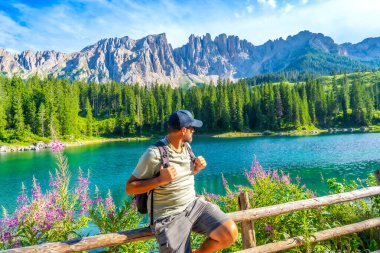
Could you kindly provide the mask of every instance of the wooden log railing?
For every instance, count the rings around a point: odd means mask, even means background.
[[[291,238],[287,240],[256,246],[255,236],[254,231],[253,220],[289,213],[296,211],[315,208],[340,203],[356,200],[372,196],[380,195],[380,186],[374,186],[348,192],[320,197],[286,203],[272,206],[249,209],[248,197],[246,193],[239,194],[239,206],[243,210],[227,214],[236,222],[241,222],[242,228],[243,245],[244,249],[240,253],[252,252],[259,253],[263,253],[276,252],[296,247],[305,243],[306,239],[310,242],[318,242],[349,234],[360,232],[371,228],[380,227],[380,218],[375,218],[352,224],[317,232],[313,234],[310,238],[305,238],[301,236]],[[47,243],[27,247],[11,249],[3,251],[1,253],[36,253],[45,252],[64,253],[81,251],[114,246],[142,240],[147,240],[153,238],[153,234],[148,227],[131,230],[86,237],[67,241]],[[380,184],[380,169],[375,172],[378,184]]]

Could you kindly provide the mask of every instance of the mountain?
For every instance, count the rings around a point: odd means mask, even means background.
[[[233,79],[253,76],[258,74],[289,71],[308,72],[316,74],[327,74],[333,71],[348,72],[360,69],[372,69],[380,67],[380,38],[368,38],[356,44],[349,43],[339,44],[335,43],[333,39],[320,33],[314,33],[307,31],[303,31],[295,35],[268,41],[262,45],[256,46],[246,40],[242,40],[238,37],[221,34],[213,39],[208,33],[202,37],[191,35],[187,43],[181,47],[173,49],[168,42],[165,34],[152,35],[136,40],[128,37],[104,39],[77,52],[69,54],[52,51],[35,52],[25,51],[18,54],[12,54],[4,49],[0,49],[0,72],[6,76],[18,75],[23,78],[27,78],[32,75],[38,75],[43,77],[52,76],[92,82],[107,82],[112,80],[125,83],[137,83],[149,85],[155,82],[162,83],[168,83],[174,86],[185,83],[193,83],[215,81],[220,77]]]

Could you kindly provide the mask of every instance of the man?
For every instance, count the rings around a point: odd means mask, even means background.
[[[154,222],[151,228],[155,235],[160,248],[160,252],[191,252],[190,237],[191,230],[203,234],[208,237],[202,245],[195,252],[200,253],[213,252],[228,247],[237,240],[238,231],[235,223],[215,205],[195,196],[194,176],[206,167],[207,163],[203,157],[199,155],[192,163],[187,145],[192,142],[192,138],[195,128],[203,125],[202,121],[194,119],[192,114],[186,110],[180,110],[171,114],[168,121],[168,135],[162,141],[167,147],[169,159],[169,167],[163,168],[159,149],[154,146],[149,147],[140,159],[126,185],[126,194],[140,194],[153,190],[153,210],[148,211],[153,212]],[[150,195],[148,201],[150,204]]]

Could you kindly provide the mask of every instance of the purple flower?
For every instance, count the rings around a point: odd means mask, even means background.
[[[228,188],[228,182],[225,178],[223,174],[222,175],[222,181],[224,188]]]
[[[103,201],[102,197],[99,196],[93,200],[92,203],[93,204],[97,204]],[[136,204],[134,199],[133,198],[133,203],[131,204]]]
[[[111,194],[110,190],[107,195],[107,199],[106,197],[105,202],[107,211],[112,212],[116,211],[115,210],[115,205],[113,201],[113,199],[111,195]]]
[[[215,200],[219,199],[219,195],[211,193],[207,193],[206,196],[207,199],[211,200]]]
[[[19,241],[15,241],[17,242],[13,242],[13,245],[12,243],[11,248],[18,248],[22,246],[21,242]]]
[[[52,227],[50,223],[46,223],[45,226],[45,228],[49,230],[49,229],[53,228]]]
[[[65,147],[63,143],[57,140],[54,140],[51,144],[51,148],[53,152],[59,152],[65,148],[63,147]]]
[[[265,231],[269,232],[273,230],[273,226],[269,224],[268,223],[265,227]]]
[[[297,175],[296,178],[296,180],[299,184],[301,180],[301,179],[302,178]]]
[[[256,159],[256,156],[254,156],[254,159],[251,166],[251,172],[256,175],[258,174],[262,174],[261,173],[263,170],[262,166],[259,163]]]
[[[26,194],[22,193],[24,194],[19,195],[17,198],[17,202],[22,204],[22,203],[26,202],[27,198]]]
[[[290,180],[289,175],[282,175],[281,180],[285,185],[289,185],[290,184]]]
[[[32,193],[33,199],[37,200],[41,198],[42,197],[42,193],[40,185],[38,184],[36,179],[33,176],[33,184]]]
[[[279,180],[279,176],[277,170],[274,170],[272,173],[272,179],[277,180]]]
[[[245,172],[246,177],[247,179],[250,183],[252,186],[255,182],[254,175],[253,174],[249,172]]]
[[[13,228],[17,226],[18,224],[18,219],[16,218],[6,218],[4,222],[4,224],[8,226],[8,228]]]
[[[5,232],[1,235],[0,233],[0,237],[2,241],[9,241],[11,238],[11,234],[9,232]]]

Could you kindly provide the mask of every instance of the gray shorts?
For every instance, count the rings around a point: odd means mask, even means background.
[[[191,253],[190,236],[191,231],[193,231],[207,236],[218,227],[228,220],[230,220],[229,216],[221,211],[216,205],[199,198],[198,198],[190,204],[182,213],[159,219],[153,224],[151,228],[156,237],[159,247],[160,253]]]

